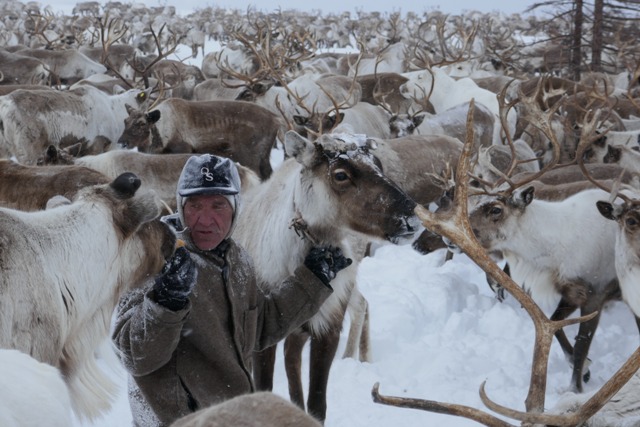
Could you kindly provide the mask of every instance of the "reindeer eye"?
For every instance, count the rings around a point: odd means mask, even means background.
[[[638,222],[636,218],[634,217],[629,217],[625,219],[625,224],[630,227],[634,227],[638,225]]]
[[[501,207],[497,206],[494,206],[490,208],[489,213],[490,215],[495,216],[500,215],[502,212],[503,211]]]
[[[339,170],[334,173],[334,179],[338,182],[343,182],[349,179],[349,178],[348,174],[345,171]]]

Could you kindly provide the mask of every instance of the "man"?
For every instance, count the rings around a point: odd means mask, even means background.
[[[178,238],[185,243],[166,264],[161,275],[142,287],[124,296],[119,303],[112,337],[121,360],[131,375],[129,381],[129,398],[135,427],[167,426],[177,419],[197,410],[239,395],[255,391],[251,371],[252,353],[276,343],[313,316],[332,291],[329,282],[338,271],[350,265],[351,260],[344,257],[339,248],[329,247],[313,248],[300,268],[282,284],[279,291],[266,295],[258,288],[250,255],[230,238],[240,206],[240,181],[235,164],[228,159],[207,154],[191,157],[186,163],[179,179],[177,193],[178,218],[173,218]]]

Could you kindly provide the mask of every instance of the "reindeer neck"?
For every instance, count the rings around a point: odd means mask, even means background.
[[[164,145],[159,131],[156,125],[152,124],[150,128],[151,137],[149,149],[150,152],[159,152],[163,150]]]

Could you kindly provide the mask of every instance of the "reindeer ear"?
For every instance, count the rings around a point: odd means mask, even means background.
[[[516,190],[512,195],[509,200],[510,200],[510,204],[516,207],[520,208],[524,208],[530,204],[534,197],[534,186],[530,186],[522,190]]]
[[[597,201],[596,206],[601,215],[606,218],[612,220],[616,221],[618,219],[615,215],[615,209],[613,204],[609,202],[603,201]]]
[[[59,156],[58,148],[54,145],[49,145],[46,150],[45,157],[48,161],[53,161],[53,162],[57,161],[57,160]]]
[[[129,172],[125,172],[119,176],[108,185],[115,191],[119,198],[124,199],[133,197],[136,192],[141,186],[141,180],[133,173]]]
[[[314,152],[313,145],[310,141],[294,131],[288,131],[285,135],[284,143],[286,155],[294,158],[300,163],[306,166],[309,166]]]
[[[161,117],[161,113],[159,110],[155,110],[146,114],[146,119],[149,124],[153,124],[157,122],[160,118]]]
[[[416,128],[420,126],[420,124],[424,121],[425,117],[425,115],[423,114],[418,114],[420,115],[415,115],[413,118],[413,122]]]

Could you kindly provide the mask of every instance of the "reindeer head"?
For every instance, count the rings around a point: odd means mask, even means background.
[[[615,204],[610,201],[598,201],[596,205],[600,213],[606,218],[618,222],[622,235],[629,246],[635,250],[636,255],[640,253],[640,200],[627,199],[621,204]]]
[[[521,216],[533,199],[534,189],[533,185],[525,188],[516,190],[509,194],[505,193],[494,195],[471,196],[470,201],[469,216],[470,223],[476,237],[482,246],[489,251],[501,250],[501,243],[507,239],[507,236],[513,233],[513,229],[517,226],[517,217]]]
[[[304,216],[309,225],[324,224],[324,227],[353,230],[369,236],[396,242],[401,238],[413,235],[417,230],[418,222],[413,210],[417,204],[383,173],[376,158],[370,153],[364,135],[340,134],[321,135],[314,144],[293,131],[289,131],[285,136],[285,147],[288,155],[296,159],[302,166],[302,191],[307,194]]]
[[[148,113],[125,104],[129,116],[125,120],[125,129],[118,140],[118,146],[122,148],[132,148],[136,147],[141,151],[147,151],[151,145],[151,130],[153,125],[159,120],[161,115],[159,110],[155,110]]]

